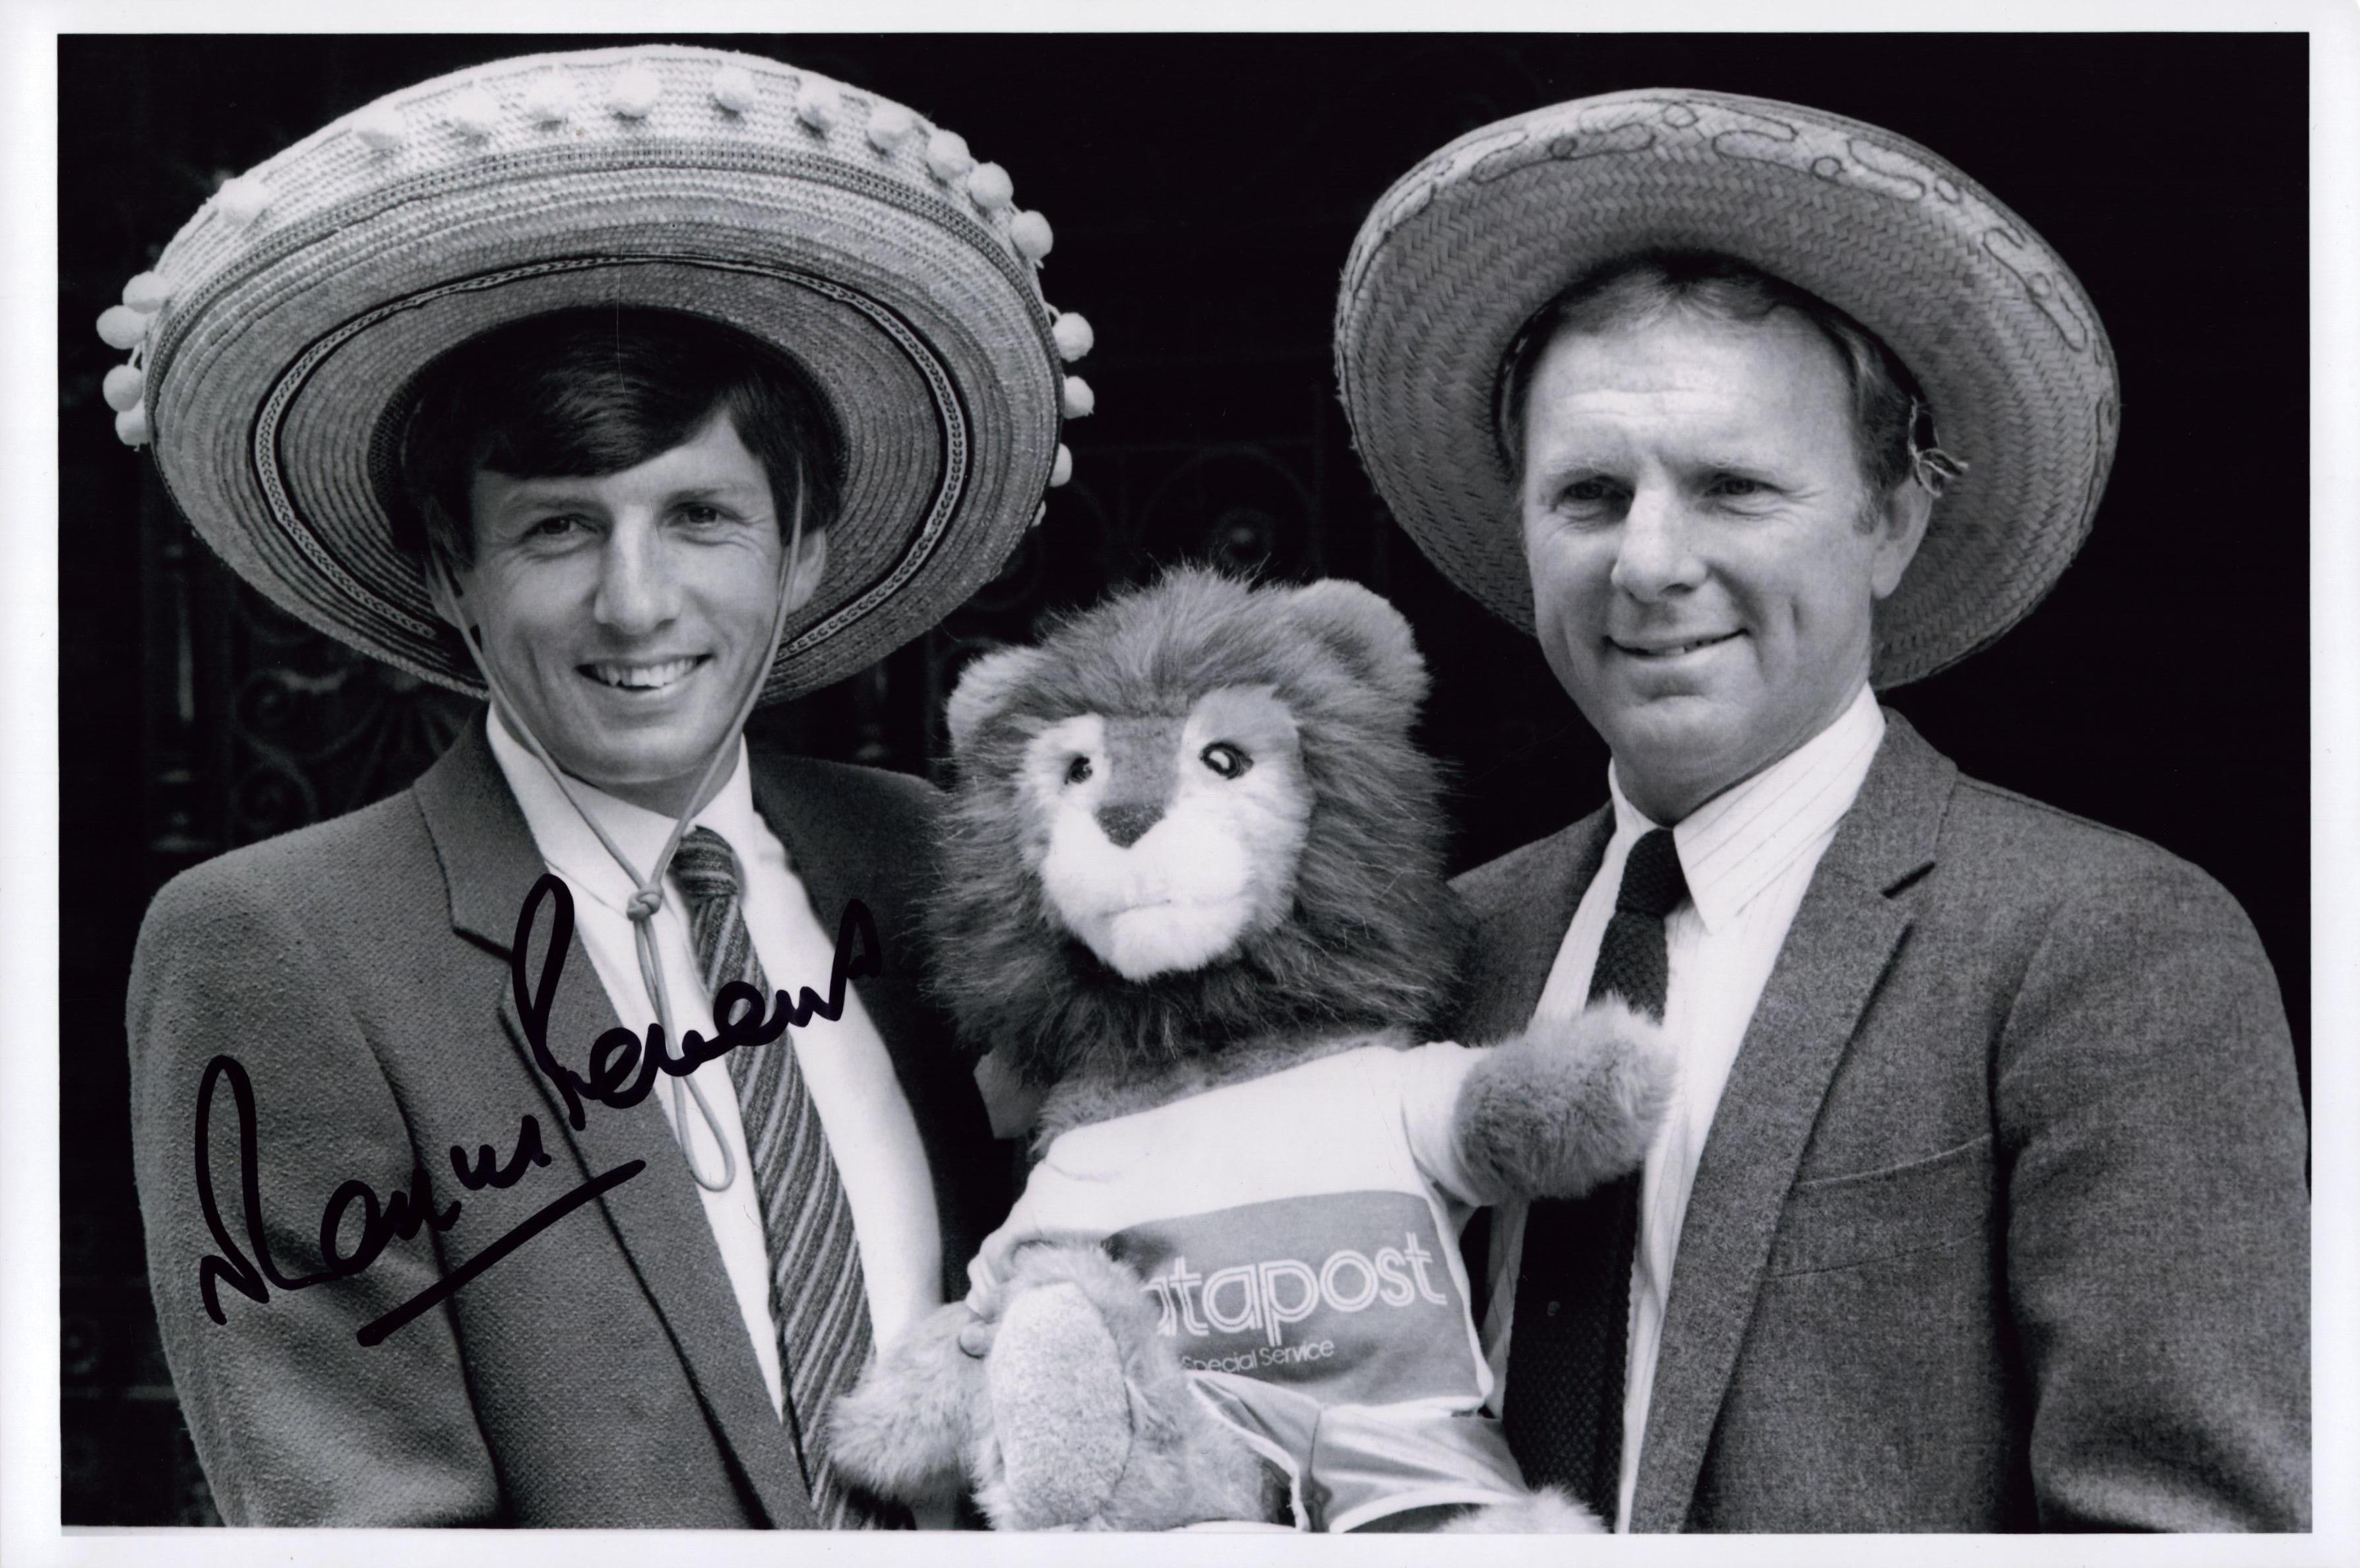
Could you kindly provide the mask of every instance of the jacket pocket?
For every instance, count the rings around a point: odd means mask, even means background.
[[[1944,1249],[1988,1229],[1994,1217],[1994,1188],[1992,1136],[1987,1134],[1931,1157],[1880,1170],[1798,1182],[1790,1191],[1780,1218],[1768,1265],[1770,1275],[1794,1275],[1841,1268],[1913,1253]]]

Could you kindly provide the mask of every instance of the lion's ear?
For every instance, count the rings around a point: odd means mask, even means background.
[[[1341,578],[1326,578],[1292,591],[1289,605],[1299,623],[1343,660],[1357,676],[1413,711],[1429,689],[1427,673],[1406,619],[1384,598],[1359,584]]]
[[[1041,649],[1030,647],[1005,647],[989,652],[966,663],[946,705],[946,719],[954,754],[964,757],[982,725],[1004,710],[1048,660]]]

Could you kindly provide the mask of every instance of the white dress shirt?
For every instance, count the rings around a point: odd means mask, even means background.
[[[839,1020],[814,1019],[787,1034],[833,1153],[854,1219],[875,1342],[888,1345],[911,1322],[940,1304],[940,1238],[929,1165],[886,1047],[854,991]],[[770,1310],[767,1245],[727,1056],[705,1062],[684,1081],[660,1073],[653,1093],[694,1169],[717,1181],[727,1147],[734,1179],[725,1190],[698,1190],[773,1407],[784,1409],[778,1336]],[[497,720],[488,726],[492,748],[548,867],[564,879],[574,895],[578,933],[621,1024],[641,1035],[657,1015],[642,978],[627,905],[634,886],[541,762]],[[754,808],[743,741],[735,766],[718,794],[694,819],[730,843],[742,871],[741,911],[770,990],[825,992],[833,963],[835,932],[818,918],[782,845]],[[678,887],[668,876],[665,903],[653,922],[674,1032],[669,1050],[692,1028],[710,1039],[715,1027]],[[652,864],[674,821],[574,781],[574,792],[641,872]],[[718,1127],[720,1146],[685,1088],[699,1087]],[[621,1114],[593,1105],[589,1114]]]
[[[1829,727],[1786,757],[1700,806],[1672,828],[1689,897],[1666,919],[1668,973],[1665,1025],[1680,1069],[1673,1098],[1644,1162],[1632,1287],[1617,1530],[1627,1530],[1669,1290],[1688,1197],[1721,1095],[1760,996],[1815,870],[1866,776],[1886,725],[1866,685]],[[1579,902],[1535,1010],[1535,1017],[1568,1018],[1581,1011],[1628,854],[1640,837],[1657,827],[1626,800],[1609,767],[1615,826],[1598,872]],[[1522,1206],[1503,1206],[1495,1216],[1491,1295],[1484,1338],[1502,1400],[1514,1397],[1505,1379],[1524,1215]]]

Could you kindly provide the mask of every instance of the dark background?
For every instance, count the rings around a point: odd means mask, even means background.
[[[2306,39],[2290,36],[1624,37],[836,37],[702,40],[777,56],[892,96],[967,137],[1056,227],[1048,296],[1095,323],[1099,346],[1082,366],[1103,411],[1068,430],[1077,470],[1004,576],[942,630],[869,673],[759,723],[808,751],[926,772],[940,754],[939,703],[962,658],[1170,560],[1207,558],[1282,576],[1350,576],[1390,596],[1411,619],[1437,677],[1424,739],[1457,766],[1455,865],[1472,866],[1601,802],[1605,755],[1525,641],[1450,590],[1388,521],[1352,458],[1334,393],[1328,337],[1337,275],[1361,215],[1397,175],[1450,137],[1561,97],[1643,86],[1705,86],[1798,100],[1890,127],[1950,157],[2038,228],[2075,268],[2110,329],[2124,379],[2123,444],[2092,542],[2048,602],[1997,646],[1890,699],[1968,772],[2158,841],[2219,877],[2251,913],[2279,974],[2309,1087]],[[345,655],[237,586],[170,512],[144,459],[116,444],[97,386],[115,355],[91,324],[219,181],[383,92],[487,58],[628,38],[106,38],[60,40],[61,1000],[62,1172],[65,1522],[194,1523],[213,1518],[156,1343],[129,1167],[123,993],[137,920],[157,886],[195,860],[360,805],[408,782],[456,730],[467,705]]]

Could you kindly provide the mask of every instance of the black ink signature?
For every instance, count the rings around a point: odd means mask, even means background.
[[[574,929],[571,892],[554,873],[545,873],[534,885],[519,913],[510,972],[516,1007],[538,1066],[558,1090],[574,1129],[585,1126],[584,1095],[617,1110],[635,1105],[648,1094],[657,1069],[680,1077],[740,1046],[769,1044],[816,1015],[832,1022],[842,1016],[849,979],[881,973],[881,947],[871,914],[858,900],[847,901],[836,935],[828,994],[824,1000],[806,986],[793,1003],[781,990],[768,1018],[763,1017],[761,992],[742,980],[724,983],[712,1001],[717,1031],[708,1043],[695,1030],[684,1031],[678,1058],[667,1054],[661,1025],[650,1024],[644,1040],[626,1027],[608,1030],[593,1044],[587,1078],[557,1062],[546,1044],[547,1021]],[[525,954],[543,899],[555,904],[551,934],[538,989],[528,989]]]
[[[557,1090],[574,1130],[585,1127],[584,1095],[617,1110],[636,1104],[647,1095],[657,1069],[678,1077],[741,1046],[769,1045],[812,1018],[841,1019],[849,980],[882,972],[881,948],[870,912],[857,900],[847,902],[836,938],[828,993],[824,999],[805,986],[792,1003],[782,990],[766,1018],[759,991],[744,981],[729,981],[714,999],[716,1031],[709,1042],[694,1030],[683,1032],[677,1058],[666,1052],[662,1026],[650,1024],[644,1041],[624,1027],[607,1031],[592,1046],[587,1079],[557,1062],[547,1043],[547,1022],[574,928],[572,893],[555,874],[539,878],[520,910],[510,962],[513,994],[536,1064]],[[461,1201],[436,1211],[424,1166],[413,1168],[410,1187],[381,1199],[366,1181],[353,1178],[337,1186],[322,1212],[319,1272],[290,1277],[272,1256],[262,1217],[254,1091],[243,1064],[225,1053],[210,1059],[200,1082],[195,1120],[195,1174],[202,1209],[218,1252],[200,1260],[200,1288],[207,1313],[217,1325],[227,1323],[218,1295],[223,1281],[257,1305],[268,1301],[270,1287],[290,1292],[355,1276],[369,1268],[391,1240],[410,1240],[429,1225],[439,1234],[457,1223]],[[429,1287],[355,1332],[362,1345],[376,1345],[565,1215],[642,1172],[647,1162],[635,1158],[586,1181],[545,1205]],[[449,1150],[455,1176],[467,1190],[512,1188],[532,1168],[550,1165],[536,1117],[526,1114],[506,1164],[492,1146],[481,1145],[472,1164],[462,1146]],[[251,1258],[238,1247],[223,1218],[213,1182],[211,1139],[213,1097],[223,1080],[229,1084],[236,1113],[240,1200]],[[528,988],[528,946],[544,901],[553,905],[551,937],[537,988]],[[355,1204],[361,1208],[361,1235],[351,1253],[341,1251],[340,1234]]]

